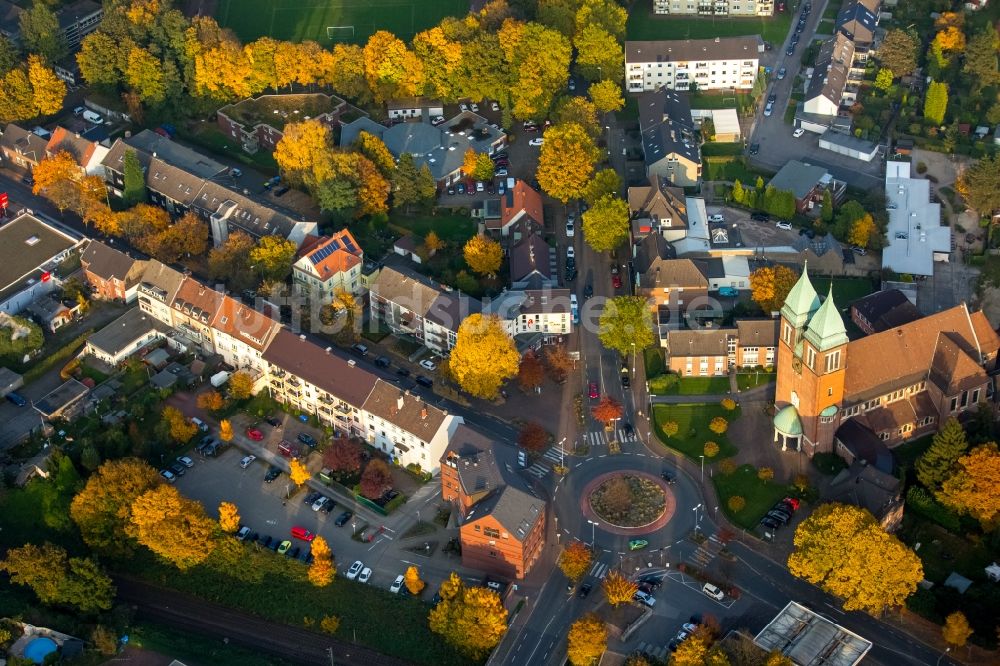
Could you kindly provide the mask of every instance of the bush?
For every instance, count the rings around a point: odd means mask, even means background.
[[[406,502],[408,498],[404,494],[400,494],[385,504],[384,509],[387,514],[397,509],[401,506]]]
[[[659,347],[651,347],[643,350],[646,378],[655,378],[665,372],[666,368],[663,349]]]
[[[324,616],[320,622],[320,626],[323,631],[329,634],[335,634],[339,628],[341,621],[338,616]]]
[[[660,375],[649,380],[650,392],[656,394],[664,394],[668,392],[678,384],[679,380],[678,376],[671,373]]]
[[[961,529],[960,517],[955,513],[951,511],[935,499],[921,486],[911,486],[907,492],[906,497],[907,508],[952,532],[958,534]]]
[[[927,170],[927,164],[922,161],[918,161],[916,168],[916,172],[919,174],[924,174]]]
[[[736,403],[733,399],[729,398],[724,398],[720,403],[722,407],[728,411],[733,411],[736,407]]]
[[[737,468],[735,461],[731,458],[724,458],[719,464],[719,469],[721,473],[725,475],[729,475],[733,473]]]
[[[728,420],[720,416],[719,416],[712,419],[709,425],[709,429],[713,432],[720,435],[725,433],[728,429]]]
[[[727,504],[728,507],[732,512],[737,513],[741,511],[745,508],[746,503],[745,499],[741,496],[737,495],[733,495],[728,499]]]
[[[774,470],[769,467],[763,467],[758,470],[757,475],[760,480],[765,482],[770,481],[774,478]]]
[[[800,493],[805,493],[809,488],[809,480],[807,475],[803,474],[797,474],[794,478],[792,484]]]
[[[704,448],[704,455],[707,457],[712,458],[719,454],[719,447],[717,443],[710,441],[705,443]]]

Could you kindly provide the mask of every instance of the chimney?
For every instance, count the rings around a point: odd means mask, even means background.
[[[426,420],[428,413],[426,406],[421,407],[421,418],[422,420]]]
[[[332,347],[329,347],[329,346],[325,348],[325,352],[329,355],[331,353],[332,349]]]
[[[402,410],[404,406],[404,399],[403,395],[401,395],[397,398],[397,402],[396,405],[398,410]]]

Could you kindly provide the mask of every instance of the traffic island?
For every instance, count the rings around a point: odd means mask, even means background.
[[[647,473],[629,470],[603,474],[589,482],[580,495],[581,509],[585,517],[601,524],[601,529],[614,534],[625,535],[635,535],[651,533],[665,526],[673,516],[676,508],[674,495],[662,479]]]

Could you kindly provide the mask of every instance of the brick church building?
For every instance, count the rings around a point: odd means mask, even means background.
[[[835,452],[851,462],[859,458],[870,460],[910,438],[936,432],[949,417],[961,417],[993,397],[993,379],[1000,339],[982,312],[970,312],[964,304],[852,341],[848,337],[844,322],[831,293],[822,302],[805,269],[780,310],[774,426],[774,442],[784,450],[799,450],[811,456],[819,452]]]

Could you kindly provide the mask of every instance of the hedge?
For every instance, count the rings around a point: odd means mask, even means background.
[[[915,512],[922,517],[935,523],[954,533],[959,533],[961,529],[960,516],[949,509],[936,500],[923,488],[919,486],[911,486],[907,492],[906,498],[907,508]]]

